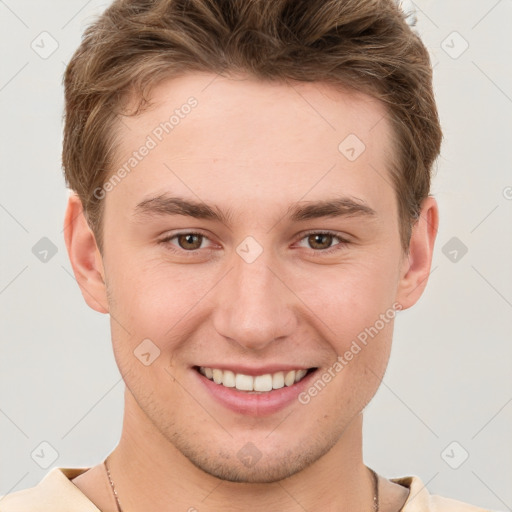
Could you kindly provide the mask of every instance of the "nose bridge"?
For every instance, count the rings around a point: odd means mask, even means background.
[[[214,318],[215,328],[219,334],[236,342],[246,348],[256,350],[261,350],[275,339],[288,335],[292,332],[295,325],[295,319],[291,305],[292,295],[277,276],[278,272],[273,267],[277,266],[271,255],[271,251],[263,251],[254,259],[245,257],[245,253],[237,254],[233,259],[234,267],[229,273],[218,288],[216,299]],[[243,243],[237,252],[244,248]]]

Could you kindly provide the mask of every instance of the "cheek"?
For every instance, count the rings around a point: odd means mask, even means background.
[[[323,330],[336,348],[338,353],[345,350],[346,346],[361,333],[370,328],[377,322],[384,338],[390,336],[388,329],[389,318],[386,317],[386,324],[382,327],[379,318],[387,313],[389,317],[394,318],[394,307],[399,274],[396,268],[387,267],[383,262],[385,254],[380,257],[331,267],[318,273],[314,278],[303,276],[297,280],[297,294],[309,308],[319,325],[323,325]]]
[[[152,325],[157,333],[159,325],[162,329],[168,329],[186,313],[200,298],[205,284],[200,272],[183,272],[178,266],[149,260],[140,262],[123,262],[124,269],[117,269],[110,274],[109,284],[113,305],[116,312],[126,318],[128,322],[133,322],[137,325]]]
[[[133,354],[143,349],[139,347],[144,341],[150,349],[160,353],[156,366],[173,366],[173,358],[179,358],[181,348],[207,316],[202,299],[209,289],[213,287],[218,278],[191,266],[185,271],[176,265],[148,260],[140,263],[130,262],[125,259],[122,265],[110,270],[108,282],[113,346],[118,363],[124,366],[134,364]],[[150,340],[157,348],[152,348],[151,343],[143,340]]]

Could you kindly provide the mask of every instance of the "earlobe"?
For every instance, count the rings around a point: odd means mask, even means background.
[[[68,253],[74,274],[86,303],[93,309],[102,313],[109,313],[102,257],[98,249],[95,237],[87,222],[80,199],[76,194],[72,194],[68,201],[65,217],[64,228],[64,237]]]
[[[409,247],[408,255],[404,259],[401,271],[401,277],[398,289],[397,300],[402,306],[403,309],[407,309],[416,303],[422,295],[428,281],[432,261],[434,245],[437,233],[439,223],[437,202],[433,197],[429,196],[423,201],[420,213],[420,217],[413,227]]]

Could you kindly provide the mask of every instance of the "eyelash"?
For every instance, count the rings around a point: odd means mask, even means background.
[[[329,231],[317,231],[313,230],[303,234],[299,241],[301,241],[312,235],[329,235],[339,240],[339,243],[327,249],[310,249],[314,254],[320,256],[332,254],[346,247],[350,243],[335,232]],[[182,231],[184,232],[179,232],[160,240],[160,243],[166,245],[170,248],[171,252],[182,255],[184,254],[188,257],[194,257],[198,255],[199,249],[189,251],[182,249],[177,249],[169,242],[178,237],[184,235],[197,235],[203,237],[203,239],[208,239],[208,237],[202,233],[191,231]],[[205,249],[208,250],[212,249]]]

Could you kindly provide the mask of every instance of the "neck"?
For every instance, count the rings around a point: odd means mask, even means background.
[[[192,464],[170,441],[166,439],[146,417],[127,389],[125,397],[125,414],[122,434],[119,444],[109,457],[109,468],[124,512],[130,511],[157,510],[164,512],[175,510],[210,512],[221,510],[228,512],[238,510],[257,511],[273,509],[288,512],[333,510],[332,503],[338,504],[335,511],[373,510],[373,480],[370,472],[362,462],[362,415],[357,416],[347,427],[337,442],[330,450],[304,470],[282,480],[271,483],[239,483],[222,480],[206,473]]]

